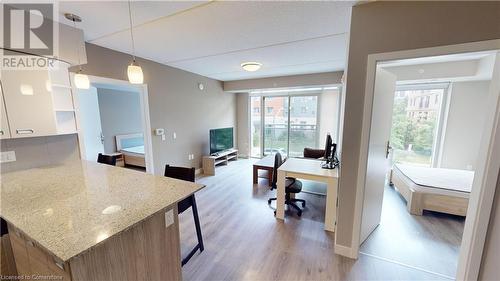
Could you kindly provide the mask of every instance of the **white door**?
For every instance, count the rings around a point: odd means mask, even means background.
[[[78,118],[79,134],[81,153],[82,158],[89,161],[96,161],[99,153],[103,153],[104,151],[102,132],[100,114],[97,94],[97,90],[95,87],[91,87],[87,90],[81,89],[73,89],[76,93],[75,105]]]
[[[389,148],[389,142],[392,123],[392,117],[396,80],[395,75],[377,66],[374,90],[374,94],[371,125],[370,133],[368,159],[364,196],[362,220],[361,229],[360,244],[371,234],[380,223],[384,189],[387,175],[390,169]]]

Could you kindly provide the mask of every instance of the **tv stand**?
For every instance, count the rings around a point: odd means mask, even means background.
[[[236,149],[231,149],[229,150],[223,151],[213,154],[215,155],[204,156],[203,159],[202,163],[203,173],[206,175],[215,175],[215,167],[218,166],[223,165],[227,165],[230,161],[234,161],[238,159],[238,150]]]

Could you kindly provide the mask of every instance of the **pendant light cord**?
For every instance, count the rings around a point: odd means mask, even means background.
[[[131,12],[131,2],[130,0],[128,1],[129,19],[130,27],[130,31],[132,46],[132,52],[133,62],[135,62],[135,45],[133,33],[132,17]]]
[[[79,73],[81,73],[82,69],[80,58],[80,53],[79,51],[80,49],[77,45],[77,54],[79,69]],[[77,29],[76,25],[76,21],[74,15],[72,19],[75,30],[76,29]]]

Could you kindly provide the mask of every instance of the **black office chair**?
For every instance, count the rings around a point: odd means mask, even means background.
[[[196,252],[199,248],[200,252],[203,252],[204,248],[201,230],[196,201],[193,193],[192,195],[184,199],[178,203],[178,212],[179,214],[191,207],[192,209],[195,225],[198,243],[181,262],[182,266],[185,265]],[[195,168],[175,167],[167,164],[165,167],[165,171],[164,176],[187,181],[195,182]]]
[[[302,210],[294,202],[301,202],[304,209],[306,201],[302,199],[291,198],[291,194],[293,193],[295,194],[301,192],[302,188],[302,183],[294,178],[287,177],[285,180],[285,204],[290,206],[297,210],[298,217],[302,215]],[[277,181],[278,169],[283,163],[282,158],[280,153],[276,153],[275,156],[272,181],[271,186],[271,190],[277,188]],[[273,200],[277,200],[277,198],[271,198],[267,200],[270,205]]]
[[[99,163],[106,164],[114,166],[116,166],[116,156],[104,155],[101,153],[98,154],[97,162]]]

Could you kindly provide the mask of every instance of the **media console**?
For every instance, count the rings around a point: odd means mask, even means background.
[[[229,161],[234,161],[238,159],[238,150],[236,149],[231,149],[229,150],[220,152],[216,154],[208,156],[203,156],[202,164],[203,172],[206,175],[215,175],[215,167],[221,165],[227,165]]]

